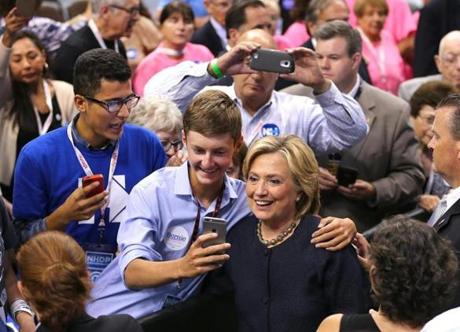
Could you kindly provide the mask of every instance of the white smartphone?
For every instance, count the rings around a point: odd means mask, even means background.
[[[205,243],[205,247],[213,245],[225,243],[226,239],[226,225],[227,221],[226,220],[222,218],[208,217],[204,217],[204,223],[203,221],[204,227],[203,234],[211,233],[217,233],[218,237],[215,239],[208,241]]]

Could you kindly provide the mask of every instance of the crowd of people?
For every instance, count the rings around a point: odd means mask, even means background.
[[[460,25],[452,0],[427,0],[413,13],[408,0],[245,0],[163,1],[150,13],[141,0],[89,0],[82,14],[62,23],[39,15],[46,2],[36,1],[30,9],[13,0],[0,3],[0,301],[0,331],[143,331],[140,322],[197,297],[231,295],[238,331],[321,331],[460,331],[455,313],[460,309],[460,80]],[[269,60],[262,71],[252,65],[260,54],[279,54],[289,59],[292,70],[286,74],[283,61]],[[444,22],[432,18],[445,12]],[[426,25],[440,33],[429,35]]]

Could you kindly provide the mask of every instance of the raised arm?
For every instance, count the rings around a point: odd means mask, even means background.
[[[165,96],[174,101],[181,111],[184,112],[194,96],[207,86],[218,81],[218,79],[211,67],[212,62],[219,68],[223,75],[232,75],[253,72],[249,68],[246,61],[248,56],[257,49],[258,44],[246,42],[242,42],[220,57],[215,59],[211,62],[198,64],[190,61],[183,62],[173,67],[168,68],[155,75],[146,85],[144,89],[144,97],[151,95]]]

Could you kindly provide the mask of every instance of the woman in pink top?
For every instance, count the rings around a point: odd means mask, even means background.
[[[159,45],[154,51],[144,58],[137,68],[134,74],[133,81],[134,90],[137,94],[142,96],[144,88],[150,78],[163,69],[173,66],[183,61],[189,60],[197,62],[201,62],[208,61],[214,58],[213,54],[205,46],[189,43],[194,29],[194,15],[192,9],[185,3],[178,1],[173,1],[164,7],[160,15],[160,30],[164,38]]]
[[[373,85],[396,95],[400,84],[405,80],[404,71],[404,63],[396,43],[394,39],[387,31],[383,30],[384,25],[388,12],[388,6],[385,0],[356,0],[354,10],[357,17],[358,29],[363,40],[363,48],[362,53],[368,65],[368,69]]]

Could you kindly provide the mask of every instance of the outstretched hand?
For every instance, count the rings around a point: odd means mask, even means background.
[[[324,78],[320,69],[316,53],[309,49],[302,47],[291,49],[287,51],[293,55],[295,63],[295,72],[288,74],[282,74],[281,77],[299,82],[300,83],[312,87],[315,94],[319,94],[323,93],[329,89],[331,84],[330,80]]]

